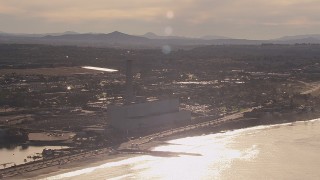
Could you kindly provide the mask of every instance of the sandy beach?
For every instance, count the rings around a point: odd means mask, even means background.
[[[26,171],[18,175],[12,177],[7,179],[45,179],[49,177],[65,173],[87,168],[94,167],[108,163],[121,160],[140,155],[140,154],[115,152],[117,153],[109,153],[107,148],[103,152],[95,154],[95,153],[91,154],[87,156],[77,155],[78,159],[60,165],[56,165],[26,172]],[[167,144],[166,141],[179,138],[196,136],[204,134],[209,134],[216,133],[227,130],[239,129],[249,127],[256,126],[256,124],[250,123],[250,119],[242,119],[238,119],[240,120],[227,122],[218,126],[208,127],[196,129],[174,134],[168,135],[150,140],[143,143],[139,144],[139,150],[151,150],[155,147]],[[130,147],[131,141],[119,145],[119,147]],[[259,125],[276,124],[276,122],[269,122],[265,124],[257,124]],[[301,116],[301,120],[306,120],[310,118],[305,119]],[[137,139],[131,142],[136,142],[140,140]]]
[[[60,166],[57,166],[35,171],[22,175],[14,177],[13,179],[46,179],[46,178],[66,173],[93,167],[97,167],[107,163],[116,162],[127,159],[137,156],[139,156],[142,154],[133,155],[135,154],[118,154],[116,155],[100,155],[90,158],[81,160]],[[143,149],[147,149],[151,150],[157,147],[168,144],[167,141],[174,140],[172,139],[177,139],[189,137],[195,137],[200,135],[201,137],[201,132],[199,131],[194,131],[189,133],[170,136],[156,140],[150,142],[142,145],[140,148]],[[214,135],[215,132],[210,133]]]
[[[94,166],[97,166],[110,162],[124,159],[135,156],[133,155],[125,155],[120,154],[116,155],[100,155],[93,157],[83,159],[78,161],[74,161],[63,165],[54,166],[37,170],[30,172],[25,173],[20,175],[9,178],[7,179],[45,179],[48,177],[57,175],[86,168]]]

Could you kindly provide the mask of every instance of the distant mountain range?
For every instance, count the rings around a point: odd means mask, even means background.
[[[42,37],[43,40],[67,42],[84,42],[82,43],[88,42],[92,43],[96,42],[100,43],[117,44],[123,44],[127,43],[130,44],[134,43],[139,44],[148,43],[149,39],[148,38],[130,35],[116,31],[108,34],[65,34],[57,36],[51,35],[49,35]]]
[[[147,33],[141,36],[144,37],[151,39],[197,39],[208,40],[225,39],[232,39],[232,38],[221,36],[209,35],[203,36],[199,38],[194,38],[179,36],[160,36],[154,33],[150,32]]]
[[[285,40],[283,41],[290,40],[305,39],[318,39],[319,41],[320,37],[320,34],[311,34],[307,35],[302,35],[290,36],[286,36],[276,39],[279,40]]]
[[[298,43],[299,44],[306,43],[315,44],[319,44],[320,42],[320,34],[310,34],[308,35],[303,35],[289,36],[285,36],[274,40],[282,42],[284,42],[288,44],[294,44]]]
[[[79,33],[72,31],[68,31],[61,33],[52,33],[38,34],[34,34],[18,33],[8,33],[0,31],[0,36],[2,35],[11,36],[15,36],[30,37],[43,37],[49,35],[55,36],[59,36],[67,34],[79,34]]]
[[[200,39],[210,40],[219,39],[233,39],[228,37],[222,36],[211,35],[207,35],[205,36],[200,37]]]
[[[34,34],[16,34],[1,32],[0,30],[0,43],[10,43],[33,44],[65,45],[89,46],[98,47],[106,47],[129,48],[158,48],[167,45],[178,48],[187,48],[208,45],[248,45],[271,44],[295,44],[300,43],[320,44],[320,34],[289,36],[282,37],[277,39],[267,40],[258,40],[236,39],[220,36],[205,36],[198,38],[193,38],[177,36],[160,36],[154,33],[150,32],[140,36],[138,35],[131,35],[116,31],[108,34],[86,33],[84,34],[71,31],[60,33]]]
[[[144,37],[145,37],[149,39],[188,39],[187,37],[175,36],[161,36],[151,32],[149,32],[143,35],[141,36]]]

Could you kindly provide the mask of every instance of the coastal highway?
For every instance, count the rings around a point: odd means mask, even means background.
[[[252,108],[239,112],[217,119],[200,123],[190,125],[173,129],[168,130],[143,137],[138,138],[121,144],[116,150],[110,147],[102,148],[95,150],[87,150],[83,152],[75,154],[62,156],[63,157],[58,157],[51,159],[45,160],[41,160],[20,165],[15,166],[0,170],[0,179],[5,178],[12,177],[18,175],[22,175],[25,173],[42,169],[49,167],[62,165],[70,162],[77,161],[91,157],[97,156],[102,154],[106,155],[110,155],[118,153],[122,151],[130,149],[134,150],[143,144],[145,144],[153,140],[157,139],[192,130],[210,126],[212,127],[224,124],[225,123],[235,121],[239,121],[243,116],[245,112],[251,112],[252,110],[261,107],[255,107],[257,108]]]
[[[15,166],[5,169],[0,170],[0,179],[5,178],[12,177],[18,175],[22,175],[25,173],[37,170],[43,169],[49,167],[61,165],[75,161],[83,159],[90,157],[93,157],[101,154],[110,155],[114,153],[114,150],[110,148],[100,148],[102,149],[87,151],[80,153],[70,155],[66,155],[61,157],[57,157],[52,159],[42,160],[31,162],[24,164]]]
[[[183,132],[201,128],[208,127],[213,127],[218,126],[222,124],[234,121],[239,121],[242,116],[243,118],[243,116],[245,112],[250,112],[254,109],[260,108],[262,107],[254,107],[256,108],[252,108],[239,112],[233,114],[217,119],[200,123],[189,125],[182,127],[176,128],[153,134],[136,139],[123,143],[119,146],[118,150],[133,149],[141,148],[140,147],[141,145],[150,142],[150,141],[169,136]]]

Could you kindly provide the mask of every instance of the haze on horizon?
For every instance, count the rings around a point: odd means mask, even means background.
[[[53,1],[45,0],[30,0],[26,1],[16,0],[0,0],[0,31],[15,33],[48,33],[69,31],[103,33],[108,33],[116,30],[130,34],[143,34],[147,32],[152,32],[162,35],[173,35],[195,37],[206,35],[216,35],[236,38],[259,39],[267,39],[276,38],[287,35],[310,34],[317,34],[320,30],[320,15],[319,10],[320,4],[320,0],[223,0],[137,0],[133,1],[127,0],[120,0],[116,1],[106,0],[93,0],[89,1],[81,0],[57,0]]]

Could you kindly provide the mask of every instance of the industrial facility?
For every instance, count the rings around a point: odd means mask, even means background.
[[[108,106],[108,114],[111,124],[111,126],[121,131],[129,133],[134,133],[138,132],[149,131],[153,129],[157,129],[163,127],[174,127],[175,125],[187,123],[191,121],[191,111],[179,111],[179,100],[175,99],[161,100],[143,103],[137,104],[133,103],[135,98],[133,91],[132,68],[132,61],[127,59],[126,66],[126,92],[125,97],[126,102],[124,106]]]
[[[166,100],[156,101],[138,104],[134,104],[123,106],[112,106],[108,108],[108,113],[110,117],[111,123],[112,126],[117,129],[126,132],[134,133],[135,132],[140,132],[150,130],[157,128],[172,126],[179,124],[190,122],[191,118],[191,111],[179,111],[179,99],[170,99]]]

